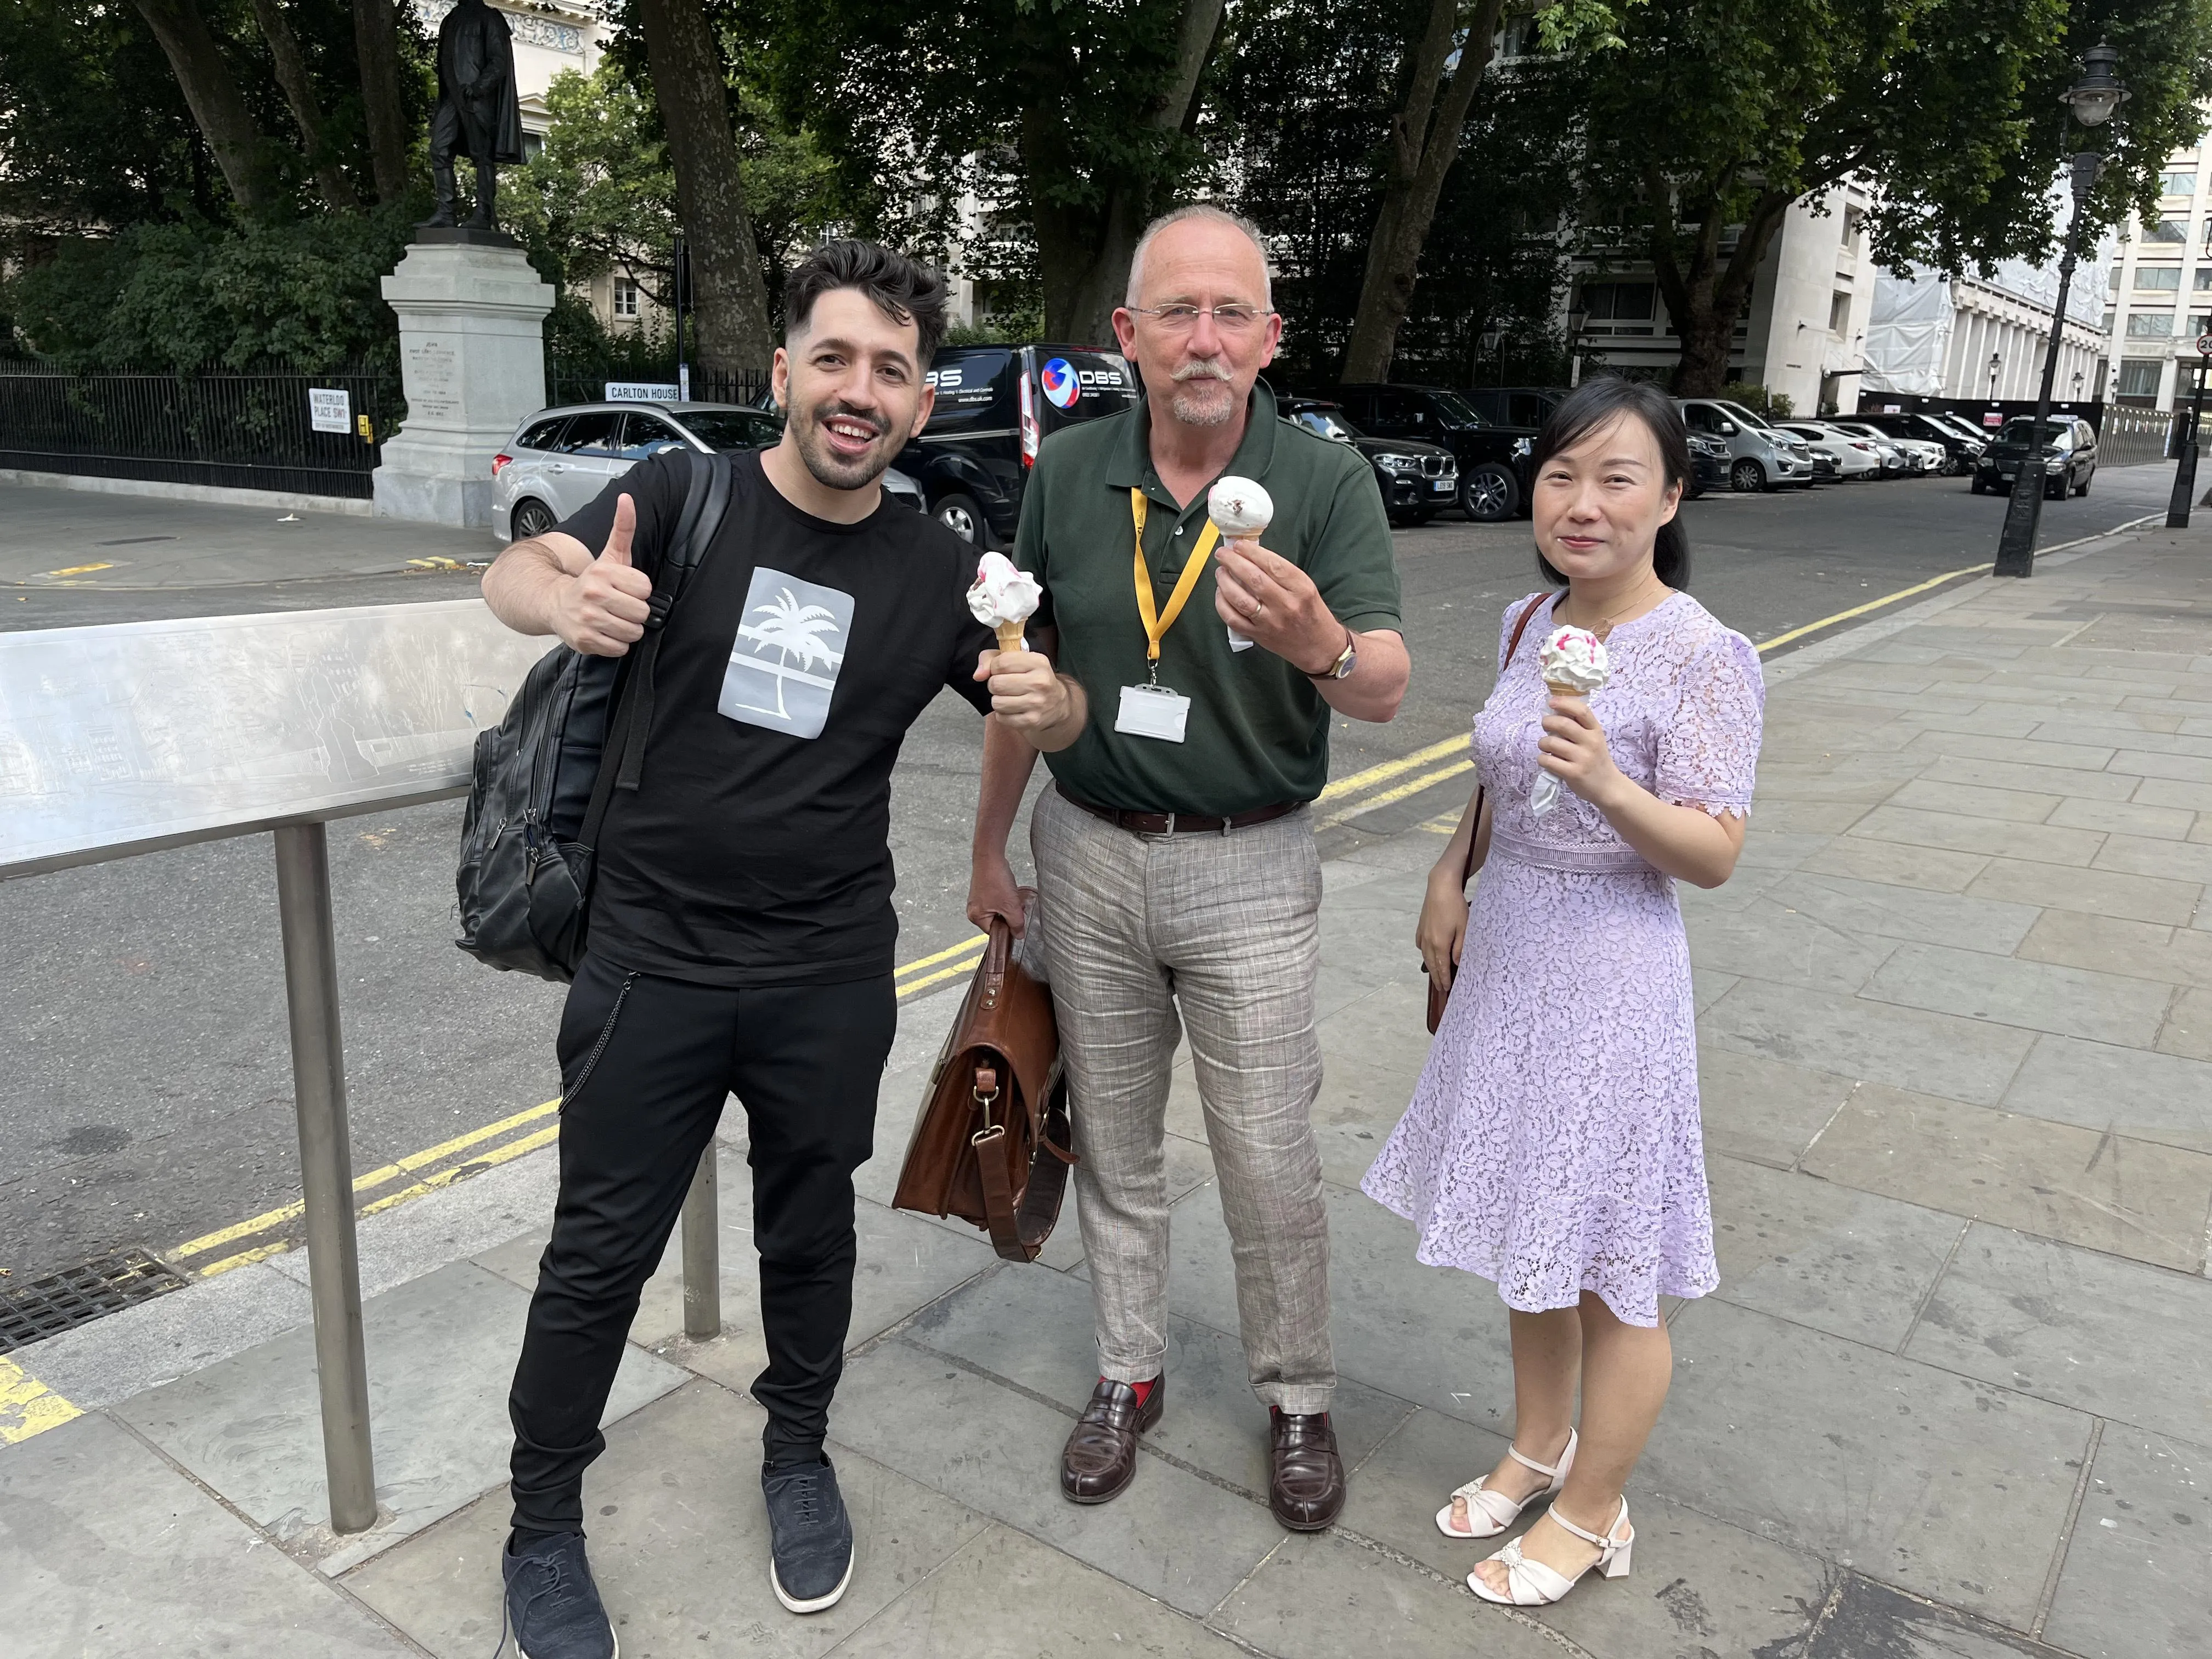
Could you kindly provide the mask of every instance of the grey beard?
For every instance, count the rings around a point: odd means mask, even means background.
[[[1170,398],[1170,411],[1178,423],[1203,428],[1215,428],[1229,423],[1236,415],[1236,401],[1227,383],[1216,381],[1221,391],[1218,401],[1202,402],[1178,387]]]

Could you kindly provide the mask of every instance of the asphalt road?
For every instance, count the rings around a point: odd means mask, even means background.
[[[0,884],[0,1266],[22,1279],[123,1244],[157,1253],[297,1199],[296,1159],[270,843],[258,836]],[[452,858],[460,807],[449,804],[334,824],[331,856],[356,1171],[395,1160],[550,1099],[558,1087],[550,1048],[561,988],[487,971],[452,947]],[[62,627],[150,617],[454,598],[468,592],[468,573],[410,566],[409,558],[483,558],[484,540],[383,523],[0,488],[0,627]],[[1709,498],[1686,506],[1695,592],[1723,619],[1759,641],[1991,556],[2003,507],[1952,479],[1823,488],[1809,495]],[[1338,780],[1460,734],[1490,685],[1501,610],[1536,586],[1527,526],[1440,522],[1396,535],[1416,675],[1404,712],[1388,727],[1343,727],[1332,765]],[[947,693],[910,734],[894,783],[902,963],[944,951],[972,933],[961,914],[980,727],[966,706]],[[2045,545],[2102,531],[2164,507],[2170,466],[2105,473],[2091,497],[2046,505]],[[1360,838],[1404,832],[1465,799],[1461,776],[1379,808],[1325,838],[1324,854]],[[175,556],[58,578],[110,542],[173,536]]]

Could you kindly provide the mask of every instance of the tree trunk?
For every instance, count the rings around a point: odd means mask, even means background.
[[[1020,145],[1037,239],[1045,335],[1055,343],[1103,344],[1114,341],[1111,315],[1124,300],[1130,263],[1152,205],[1146,179],[1125,177],[1110,183],[1102,206],[1054,201],[1042,186],[1070,177],[1075,170],[1058,100],[1030,103],[1022,112]],[[1220,32],[1224,0],[1177,0],[1176,61],[1170,78],[1141,118],[1141,125],[1161,136],[1182,131],[1194,112],[1198,83]],[[1030,83],[1042,90],[1076,83],[1073,61],[1039,63]]]
[[[404,200],[410,188],[409,151],[410,142],[399,75],[398,24],[392,0],[351,0],[356,49],[375,191],[380,202],[388,204]]]
[[[1719,257],[1727,179],[1706,192],[1686,265],[1674,198],[1666,180],[1652,178],[1645,182],[1653,209],[1652,248],[1655,276],[1681,349],[1672,386],[1677,396],[1711,396],[1727,384],[1735,325],[1744,313],[1759,268],[1794,198],[1771,190],[1760,192],[1743,225],[1736,247],[1723,266]]]
[[[760,257],[744,201],[730,115],[723,59],[698,0],[639,0],[649,67],[665,131],[676,181],[679,217],[692,254],[692,295],[699,362],[714,371],[769,370],[774,350]]]
[[[258,216],[275,207],[279,196],[253,117],[195,0],[137,0],[137,7],[165,53],[195,119],[236,204],[246,215]]]
[[[342,170],[325,150],[323,118],[301,49],[287,18],[282,0],[252,0],[256,18],[270,49],[276,79],[301,131],[317,185],[328,206],[337,209],[358,208],[359,201]]]
[[[1480,0],[1474,9],[1448,85],[1443,82],[1459,28],[1459,0],[1431,0],[1429,17],[1413,56],[1404,106],[1392,120],[1389,169],[1372,238],[1342,378],[1350,382],[1386,380],[1400,330],[1410,309],[1421,255],[1446,177],[1455,160],[1465,121],[1492,55],[1503,0]]]

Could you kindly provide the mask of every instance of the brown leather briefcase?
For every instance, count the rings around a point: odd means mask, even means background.
[[[1075,1162],[1050,992],[1014,957],[1012,932],[995,915],[988,927],[988,944],[938,1060],[908,1149],[893,1200],[894,1207],[962,1218],[989,1233],[998,1255],[1011,1261],[1033,1261],[1052,1233],[1064,1194],[1068,1167]]]

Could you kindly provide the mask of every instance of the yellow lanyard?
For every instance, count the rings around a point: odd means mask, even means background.
[[[1196,586],[1200,573],[1219,537],[1218,527],[1209,519],[1177,580],[1164,613],[1156,611],[1155,595],[1141,540],[1146,519],[1146,501],[1141,488],[1132,488],[1129,495],[1135,532],[1134,583],[1139,611],[1147,636],[1152,682],[1157,684],[1157,665],[1161,654],[1161,641],[1182,612]]]

